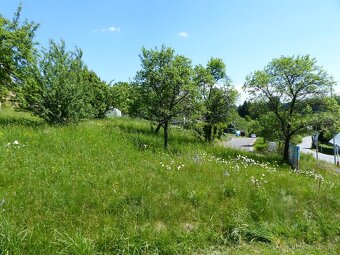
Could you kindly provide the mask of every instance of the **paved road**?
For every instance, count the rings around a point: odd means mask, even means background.
[[[311,149],[312,140],[311,136],[307,136],[309,137],[305,137],[302,139],[302,143],[298,144],[297,146],[301,147],[300,148],[301,153],[310,154],[312,154],[315,159],[316,157],[316,152],[312,150]],[[334,164],[334,156],[325,154],[319,152],[318,155],[319,160],[321,160]]]
[[[236,138],[233,138],[229,141],[225,142],[225,146],[248,151],[252,151],[254,150],[253,146],[256,140],[256,138],[238,137],[234,137]]]

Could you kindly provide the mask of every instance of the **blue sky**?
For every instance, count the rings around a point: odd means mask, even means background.
[[[261,69],[272,59],[285,55],[309,54],[318,60],[318,64],[324,67],[333,76],[336,81],[340,81],[340,0],[205,0],[120,0],[57,0],[0,0],[0,13],[7,18],[11,18],[19,3],[23,4],[23,17],[41,24],[36,39],[42,46],[47,46],[49,39],[64,40],[70,49],[77,46],[84,50],[84,59],[88,67],[93,70],[105,81],[127,81],[133,78],[140,67],[139,54],[142,47],[151,48],[164,45],[174,48],[178,54],[182,54],[192,59],[193,64],[206,64],[210,57],[218,57],[223,59],[227,67],[227,72],[236,87],[240,89],[247,75],[256,70]],[[340,85],[336,85],[336,91],[340,94]],[[241,100],[246,98],[242,95]]]

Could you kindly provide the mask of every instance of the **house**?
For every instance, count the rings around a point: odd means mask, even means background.
[[[119,109],[111,107],[110,109],[106,111],[105,116],[110,118],[115,117],[121,117],[122,115],[122,113]]]

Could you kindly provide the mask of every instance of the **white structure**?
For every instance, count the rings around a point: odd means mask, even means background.
[[[335,141],[335,145],[338,147],[340,147],[340,133],[338,133],[338,134],[333,137],[335,138],[333,138],[328,142],[333,145],[334,145],[334,143]]]
[[[106,112],[105,116],[108,117],[112,117],[110,118],[115,117],[121,117],[122,115],[122,113],[119,109],[115,108],[111,108]]]
[[[333,138],[328,142],[334,146],[334,163],[339,166],[340,164],[339,159],[340,143],[340,133],[339,133],[333,137]]]

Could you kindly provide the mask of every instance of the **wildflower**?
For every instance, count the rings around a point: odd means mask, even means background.
[[[15,145],[19,145],[19,142],[16,140],[11,144]]]
[[[229,172],[227,171],[225,171],[223,175],[223,176],[227,177],[230,176]]]

